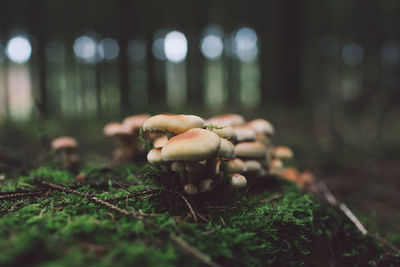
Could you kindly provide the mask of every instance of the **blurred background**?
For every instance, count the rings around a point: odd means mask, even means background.
[[[270,120],[278,130],[274,143],[289,145],[294,149],[300,169],[309,169],[325,180],[334,193],[364,218],[370,218],[383,233],[390,233],[391,242],[400,243],[400,221],[400,106],[398,102],[400,95],[400,0],[377,1],[373,0],[303,1],[288,0],[266,1],[243,0],[197,1],[172,0],[168,1],[144,0],[70,0],[66,1],[35,0],[0,0],[0,169],[4,171],[30,162],[48,146],[48,141],[59,135],[72,135],[80,141],[83,157],[89,162],[106,162],[111,156],[112,144],[102,136],[102,128],[106,122],[139,113],[179,112],[196,114],[205,117],[227,112],[241,113],[248,119],[260,117]]]

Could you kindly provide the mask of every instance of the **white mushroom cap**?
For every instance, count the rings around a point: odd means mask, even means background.
[[[194,195],[198,193],[198,191],[197,187],[193,184],[189,183],[190,184],[186,184],[184,187],[184,190],[186,194],[190,195]]]
[[[220,139],[217,135],[210,131],[202,129],[191,129],[186,132],[173,137],[168,141],[162,149],[162,157],[164,161],[172,161],[176,160],[181,161],[197,161],[207,159],[216,155],[219,149],[221,143]]]
[[[236,134],[237,142],[250,141],[256,140],[256,132],[252,127],[246,126],[237,126],[233,128]]]
[[[117,136],[126,135],[130,135],[130,132],[128,128],[123,126],[123,124],[116,122],[110,122],[112,123],[108,123],[104,128],[103,131],[105,135],[110,137]]]
[[[142,127],[145,121],[150,118],[150,115],[148,114],[138,114],[140,115],[136,115],[130,116],[125,118],[122,123],[130,132],[134,132],[138,130],[141,126]]]
[[[65,136],[63,137],[59,137],[53,140],[51,146],[52,148],[56,150],[67,149],[72,149],[77,147],[78,145],[77,141],[73,138],[71,137]]]
[[[272,154],[274,158],[285,159],[293,158],[293,152],[289,147],[285,146],[275,146],[272,151]]]
[[[226,158],[233,158],[234,156],[234,146],[231,142],[224,138],[221,138],[221,144],[218,152],[218,156]]]
[[[255,119],[245,124],[248,125],[258,132],[260,132],[269,135],[273,135],[275,132],[275,130],[273,126],[269,121],[262,119]]]
[[[229,160],[227,166],[228,170],[232,173],[238,172],[241,173],[245,171],[245,166],[244,161],[238,158],[234,158],[234,159]]]
[[[244,160],[245,170],[247,172],[257,172],[261,170],[262,168],[262,166],[260,162],[256,160],[246,160],[245,162]]]
[[[234,173],[236,174],[232,174],[231,183],[232,187],[237,188],[243,188],[247,186],[247,179],[242,175],[238,173]]]
[[[237,114],[221,114],[223,115],[218,115],[210,118],[207,120],[206,125],[213,125],[221,127],[226,126],[234,126],[241,125],[245,123],[245,119],[241,115]]]
[[[213,180],[211,179],[205,179],[199,182],[199,186],[200,192],[207,192],[212,191],[213,187]]]
[[[161,148],[154,148],[150,150],[147,155],[147,159],[149,163],[157,165],[163,162],[161,155]]]
[[[153,145],[156,148],[162,148],[168,141],[168,137],[166,135],[162,135],[164,136],[158,137],[158,138],[154,140]]]
[[[236,138],[236,133],[234,129],[231,127],[229,126],[225,126],[227,127],[217,128],[211,128],[210,130],[219,136],[219,137],[228,139],[229,140],[235,141],[237,137]]]
[[[146,131],[159,131],[178,134],[185,132],[193,128],[204,128],[204,123],[203,119],[197,116],[191,115],[173,115],[159,114],[161,115],[152,116],[144,123],[143,128]]]
[[[266,145],[258,141],[254,141],[252,142],[243,142],[235,145],[234,149],[236,158],[237,157],[248,158],[264,158],[266,154],[267,149]]]

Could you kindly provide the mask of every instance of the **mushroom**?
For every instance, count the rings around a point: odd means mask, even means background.
[[[144,131],[150,131],[148,132],[157,131],[164,132],[168,137],[168,139],[177,134],[183,133],[193,128],[204,128],[204,123],[203,119],[197,116],[191,115],[171,115],[162,114],[156,115],[151,117],[144,123],[143,128]]]
[[[135,115],[127,117],[123,120],[122,125],[130,132],[132,140],[132,145],[133,149],[137,152],[144,153],[145,151],[145,146],[141,143],[139,139],[140,129],[143,126],[144,122],[151,116],[148,114],[138,114],[140,115]]]
[[[262,133],[270,137],[270,136],[274,135],[275,131],[275,130],[273,126],[269,121],[262,119],[256,119],[252,120],[245,124],[251,127],[257,132]]]
[[[163,135],[159,137],[154,140],[153,145],[156,148],[162,148],[168,141],[168,137],[165,135]]]
[[[237,188],[243,188],[247,186],[247,179],[242,175],[238,173],[234,173],[233,175],[232,173],[231,183],[232,187]]]
[[[244,125],[240,126],[237,126],[233,127],[234,130],[236,134],[237,140],[237,142],[252,141],[256,140],[256,132],[252,127]]]
[[[206,121],[206,125],[213,125],[221,127],[226,126],[236,126],[241,125],[245,123],[245,119],[241,115],[237,114],[222,114],[210,118]]]
[[[197,162],[202,160],[206,160],[206,166],[208,169],[210,165],[209,160],[214,159],[220,147],[221,141],[217,135],[210,131],[203,129],[197,129],[192,129],[185,132],[176,136],[172,137],[162,149],[161,154],[164,161],[191,162]],[[186,167],[191,165],[186,164]],[[213,168],[215,169],[215,165]]]
[[[285,159],[289,159],[293,158],[294,154],[292,150],[289,147],[285,146],[276,146],[272,148],[272,155],[274,158]]]
[[[158,167],[160,167],[161,170],[166,171],[168,170],[168,166],[167,163],[162,160],[161,153],[161,148],[153,148],[148,152],[147,157],[148,162]]]
[[[189,195],[194,195],[198,193],[198,189],[197,188],[194,184],[190,183],[188,185],[187,183],[184,187],[184,192]]]
[[[243,142],[235,145],[234,149],[235,155],[235,156],[243,158],[248,158],[255,159],[253,158],[261,159],[265,158],[267,149],[266,145],[258,141],[253,141],[251,142]]]
[[[229,160],[227,166],[228,170],[232,173],[243,173],[245,170],[245,166],[244,161],[239,158],[236,158]]]
[[[276,175],[280,173],[283,169],[283,162],[279,159],[272,159],[269,163],[269,171],[272,175]]]
[[[209,127],[209,131],[210,130],[219,136],[219,137],[228,139],[229,140],[233,142],[236,142],[237,138],[235,130],[230,126],[224,126],[226,127],[221,127],[217,128],[213,127]]]
[[[78,162],[79,161],[78,157],[75,152],[76,148],[78,147],[78,143],[77,142],[74,138],[66,136],[62,136],[64,137],[59,137],[53,140],[51,146],[55,151],[56,149],[58,156],[59,154],[61,165],[65,168],[77,168]]]
[[[117,144],[117,148],[114,152],[114,159],[119,163],[129,161],[134,157],[135,151],[132,146],[132,136],[128,128],[123,126],[123,124],[116,122],[111,122],[104,127],[103,131],[106,136],[113,137],[116,139]]]
[[[199,188],[200,192],[208,192],[212,191],[213,187],[213,179],[205,179],[201,181],[200,181],[198,185],[199,185]]]

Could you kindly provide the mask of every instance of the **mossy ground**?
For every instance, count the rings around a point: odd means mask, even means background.
[[[150,219],[179,236],[223,266],[259,266],[263,265],[308,266],[328,266],[334,262],[337,266],[395,265],[400,263],[398,256],[385,254],[385,249],[370,236],[364,236],[335,208],[319,202],[313,196],[301,192],[295,185],[272,177],[253,182],[246,190],[231,190],[221,179],[220,186],[215,192],[187,198],[196,212],[198,221],[195,221],[182,197],[165,189],[148,195],[112,202],[122,208],[153,214]],[[50,190],[46,196],[0,201],[0,266],[19,266],[23,264],[46,266],[197,266],[202,264],[199,260],[183,252],[158,231],[142,222],[99,206],[80,196]],[[130,163],[114,169],[95,166],[86,168],[83,172],[87,175],[86,184],[76,185],[73,174],[51,167],[44,167],[31,171],[25,176],[8,177],[0,182],[2,192],[35,185],[35,177],[69,186],[74,185],[78,191],[92,193],[103,199],[121,196],[150,187],[159,187],[172,179],[169,174],[161,173],[147,165],[140,168]]]

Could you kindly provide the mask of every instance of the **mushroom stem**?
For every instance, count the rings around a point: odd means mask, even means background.
[[[206,160],[206,167],[209,178],[210,177],[214,178],[215,174],[216,174],[217,158],[218,157],[214,156]]]

